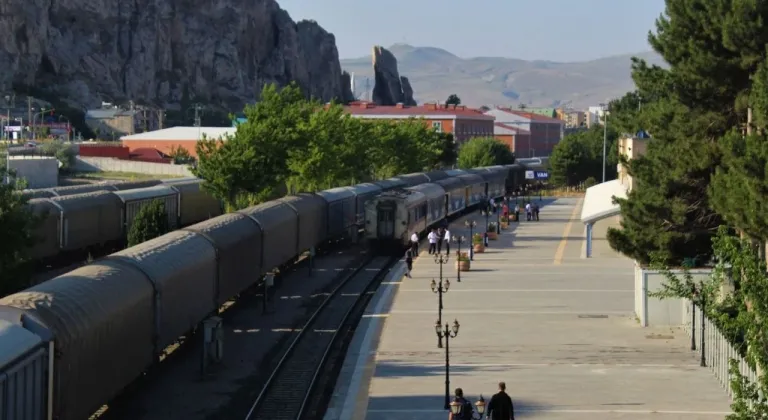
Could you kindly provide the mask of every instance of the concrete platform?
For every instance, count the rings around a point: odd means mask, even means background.
[[[497,381],[506,381],[518,418],[568,420],[647,419],[721,419],[730,412],[728,396],[706,368],[699,368],[697,356],[688,349],[689,341],[681,329],[640,328],[633,313],[633,263],[611,251],[604,236],[609,225],[618,223],[615,219],[596,224],[593,259],[582,259],[583,226],[578,220],[581,203],[579,199],[558,199],[542,208],[540,222],[523,222],[502,234],[484,254],[476,254],[471,270],[457,283],[453,258],[444,268],[451,285],[444,302],[443,323],[458,319],[461,325],[458,336],[450,342],[450,390],[460,386],[473,401],[482,394],[488,399],[495,391]],[[380,288],[354,338],[325,420],[444,419],[445,350],[436,348],[437,297],[429,288],[430,279],[438,276],[438,265],[424,252],[414,264],[413,278],[390,282]],[[459,219],[451,233],[468,235]],[[485,226],[485,220],[476,214],[468,216]]]

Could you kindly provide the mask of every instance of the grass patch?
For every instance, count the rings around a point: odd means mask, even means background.
[[[71,172],[66,175],[68,178],[102,180],[119,180],[134,181],[158,179],[180,178],[183,176],[177,175],[136,173],[128,172],[102,171],[97,172]]]

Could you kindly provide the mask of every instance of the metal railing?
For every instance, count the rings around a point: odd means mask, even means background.
[[[730,360],[737,360],[740,372],[750,383],[757,383],[758,375],[740,354],[728,341],[715,324],[702,314],[701,308],[694,305],[686,299],[683,305],[683,317],[684,321],[683,328],[686,333],[692,340],[692,349],[700,354],[704,353],[703,360],[706,366],[710,369],[731,398],[734,396],[731,385],[730,368]]]

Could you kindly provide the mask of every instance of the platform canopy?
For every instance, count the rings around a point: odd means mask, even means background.
[[[619,205],[613,203],[613,198],[626,198],[628,186],[621,183],[620,179],[616,179],[593,186],[587,189],[581,215],[581,221],[586,224],[592,224],[600,220],[620,214],[620,209]]]

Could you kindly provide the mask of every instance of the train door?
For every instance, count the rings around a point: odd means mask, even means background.
[[[380,238],[394,238],[395,212],[396,207],[392,201],[385,201],[383,202],[379,202],[377,206],[377,236]]]

